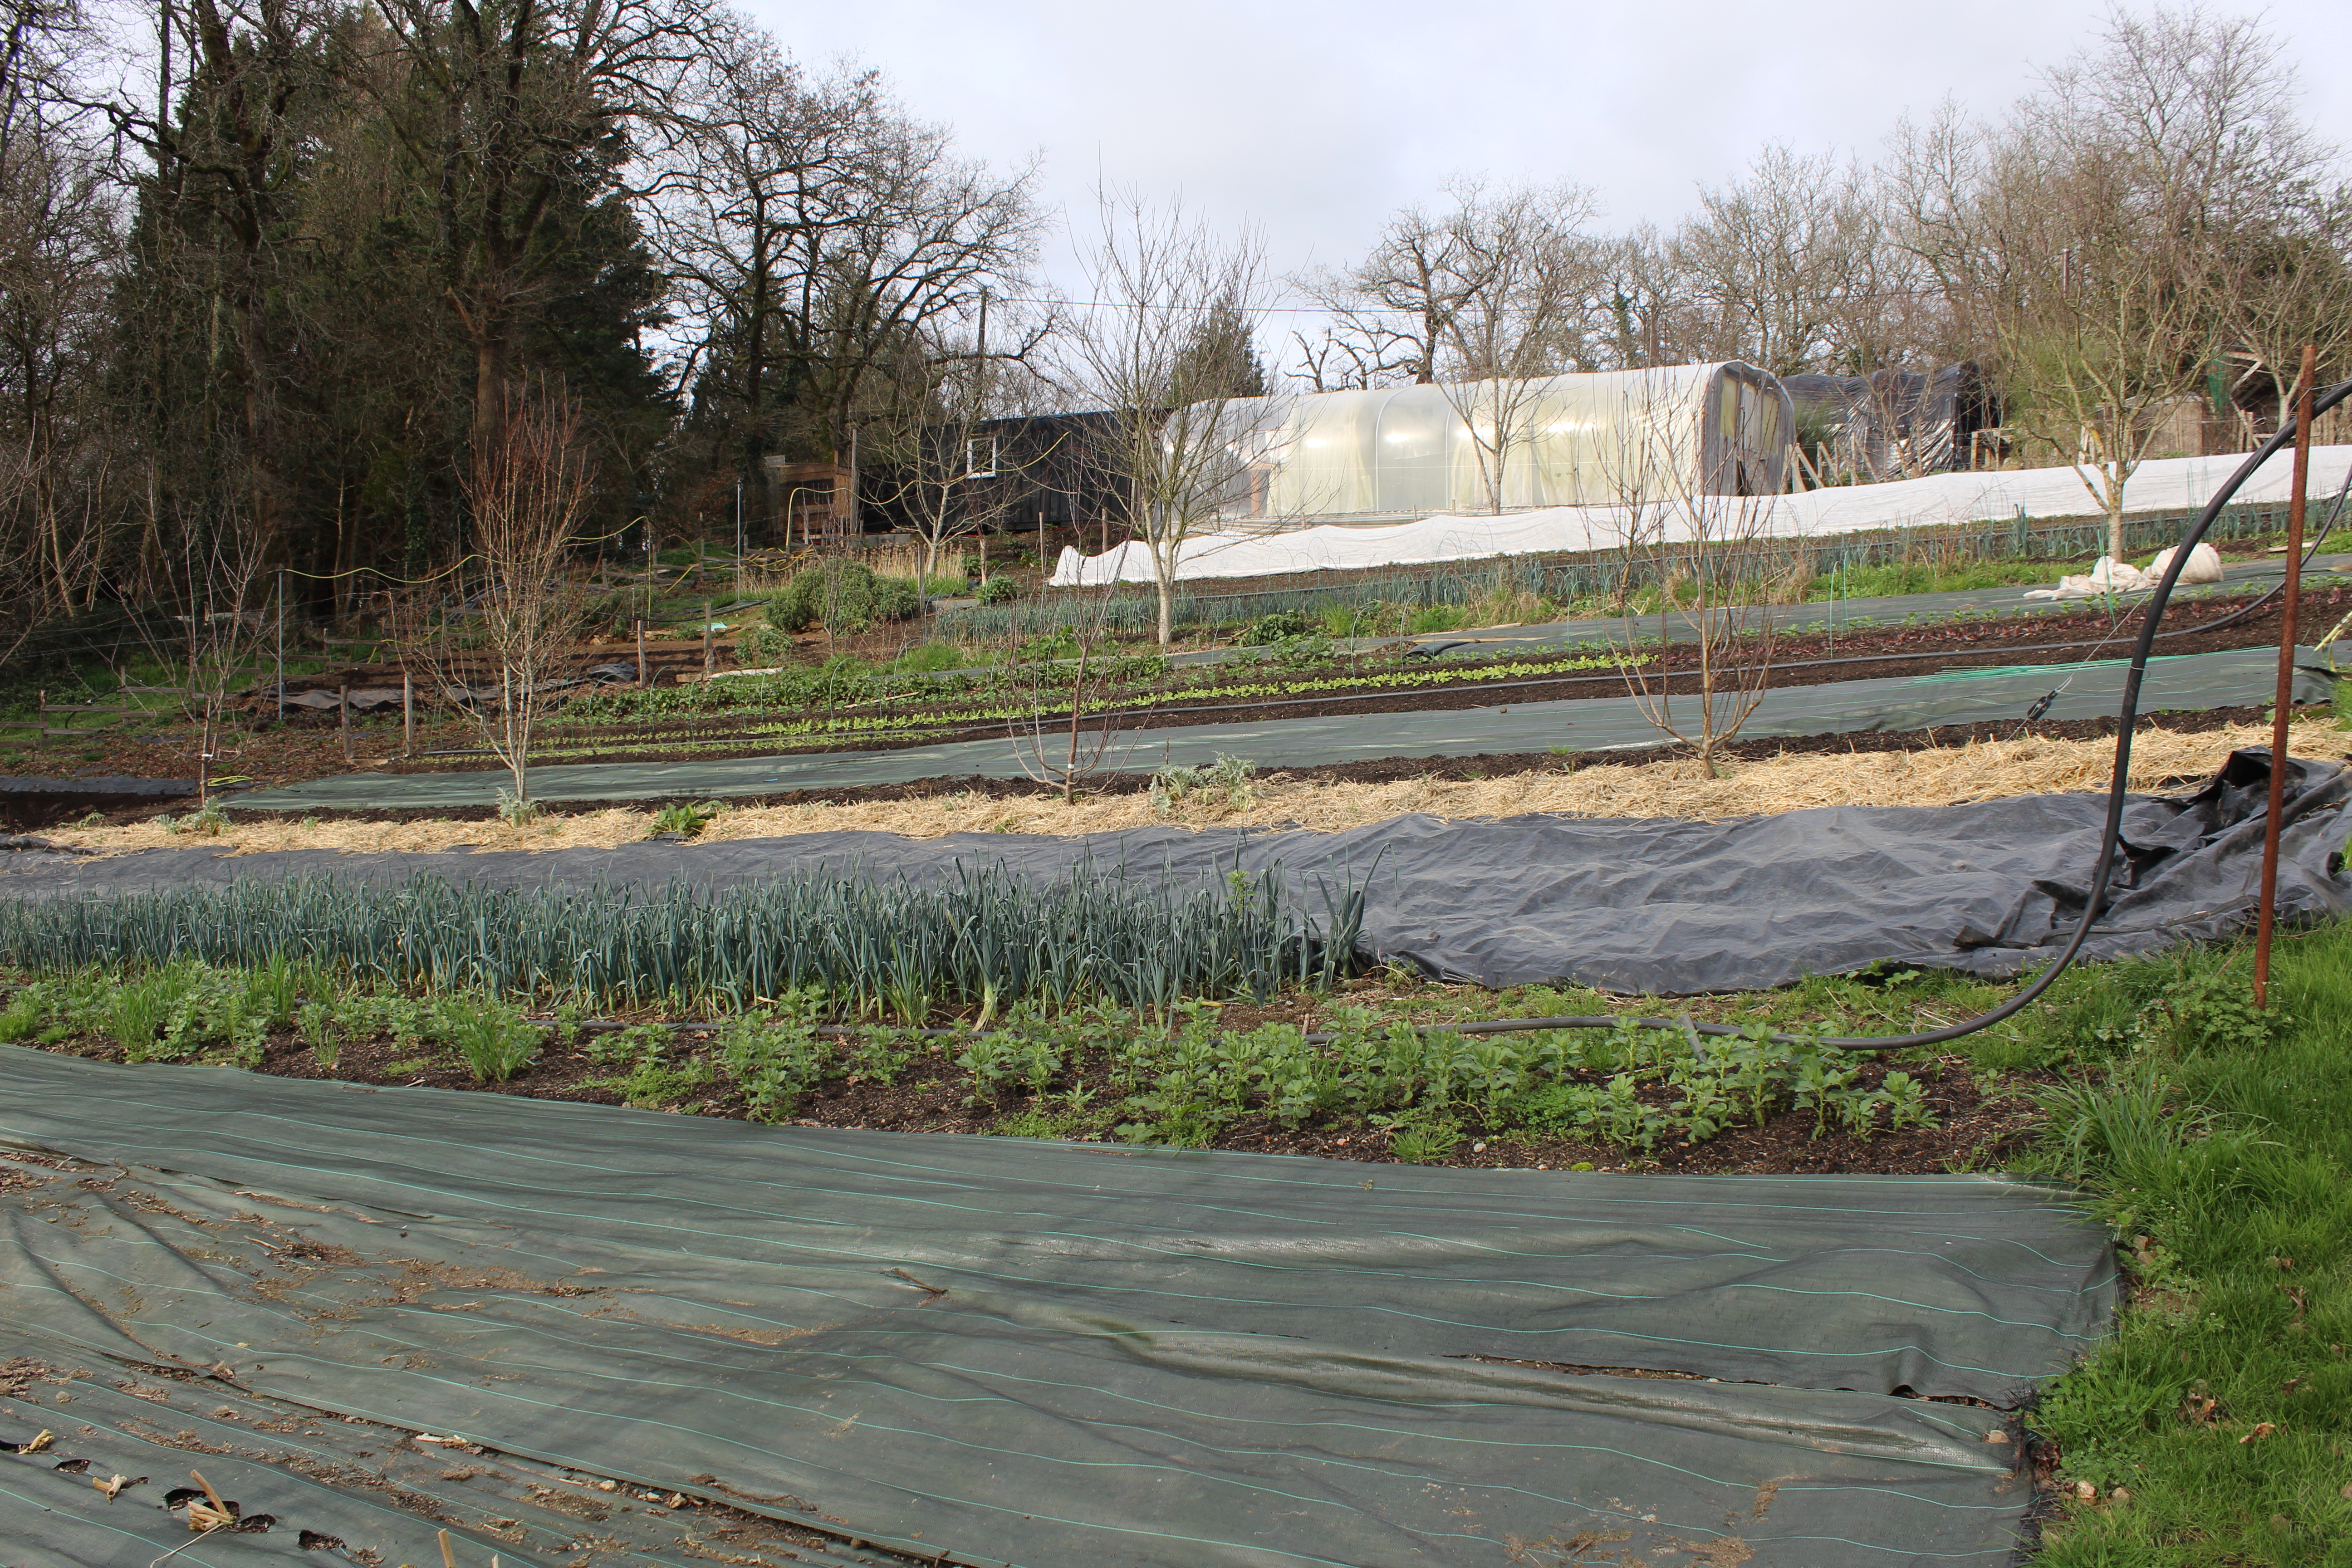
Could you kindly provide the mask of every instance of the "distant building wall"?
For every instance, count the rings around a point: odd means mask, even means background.
[[[835,464],[800,463],[770,457],[764,464],[771,492],[770,514],[779,520],[777,542],[790,546],[814,545],[853,537],[863,531],[863,520],[851,502],[854,476],[849,468]]]

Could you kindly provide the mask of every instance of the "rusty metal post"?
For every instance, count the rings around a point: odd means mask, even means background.
[[[642,688],[646,686],[647,680],[645,619],[641,616],[636,618],[635,626],[636,651],[636,683]]]
[[[347,764],[354,760],[350,719],[351,710],[349,682],[344,682],[339,688],[339,717],[342,752]]]
[[[713,615],[713,602],[707,599],[705,605],[703,642],[703,668],[706,679],[715,672],[715,657]]]
[[[2315,346],[2306,345],[2303,355],[2295,415],[2296,429],[2283,602],[2283,616],[2271,753],[2271,770],[2261,873],[2252,995],[2257,1007],[2266,1007],[2284,794],[2284,780],[2296,640],[2296,627],[2315,374]]]

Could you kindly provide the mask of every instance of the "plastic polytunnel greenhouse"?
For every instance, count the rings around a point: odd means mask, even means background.
[[[1668,502],[1700,494],[1769,495],[1783,489],[1794,413],[1778,379],[1748,364],[1733,362],[1513,381],[1496,380],[1237,400],[1219,415],[1234,465],[1222,485],[1218,518],[1223,525],[1270,529],[1540,507]]]

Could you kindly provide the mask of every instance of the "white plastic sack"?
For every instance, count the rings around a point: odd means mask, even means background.
[[[2210,544],[2200,542],[2193,550],[2177,582],[2182,585],[2221,583],[2224,576],[2221,560],[2217,552]],[[2165,573],[2177,552],[2177,546],[2158,552],[2146,574],[2150,580],[2150,585]]]
[[[2154,580],[2128,563],[2102,555],[2088,574],[2063,575],[2056,588],[2030,590],[2022,596],[2028,599],[2059,599],[2102,596],[2142,591],[2154,586]]]
[[[2059,599],[2102,596],[2153,591],[2174,557],[2178,546],[2158,552],[2146,571],[2102,555],[2088,574],[2064,575],[2056,588],[2030,590],[2023,596],[2029,599]],[[2196,545],[2178,582],[2181,584],[2219,583],[2223,580],[2222,563],[2216,551],[2209,543]]]

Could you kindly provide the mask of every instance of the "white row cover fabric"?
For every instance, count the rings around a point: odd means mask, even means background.
[[[2179,547],[2171,547],[2158,552],[2146,571],[2102,554],[2088,574],[2063,575],[2057,588],[2028,590],[2023,598],[2056,600],[2153,591],[2169,566]],[[2223,563],[2212,545],[2201,542],[2195,547],[2178,581],[2182,585],[2220,583],[2224,580]]]
[[[1772,494],[1783,487],[1794,409],[1778,380],[1753,366],[1731,362],[1513,380],[1490,380],[1236,400],[1212,412],[1234,459],[1234,470],[1213,475],[1221,521],[1290,529],[1328,520],[1478,510],[1490,506],[1498,485],[1506,508],[1606,504],[1631,489],[1654,496],[1688,493]]]
[[[2097,506],[2074,468],[1973,471],[1763,498],[1701,497],[1673,508],[1646,510],[1638,520],[1614,507],[1555,507],[1489,516],[1446,515],[1381,526],[1326,525],[1278,533],[1230,531],[1200,534],[1182,542],[1174,568],[1176,580],[1223,579],[1622,548],[1633,524],[1650,537],[1662,526],[1668,542],[1693,539],[1700,529],[1718,540],[1731,531],[1791,539],[2011,519],[2022,509],[2029,518],[2080,517],[2095,513]],[[2136,512],[2200,508],[2244,459],[2242,454],[2149,461],[2142,464],[2126,485],[2126,508]],[[1156,581],[1149,548],[1132,541],[1099,556],[1065,548],[1050,582],[1059,587]],[[2285,500],[2292,486],[2293,453],[2275,454],[2234,497],[2240,503]],[[2313,448],[2310,493],[2331,494],[2347,479],[2352,446],[2327,446]]]

